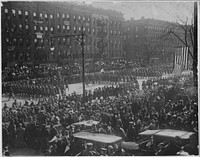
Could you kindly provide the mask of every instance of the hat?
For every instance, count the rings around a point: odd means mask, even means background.
[[[110,145],[109,144],[108,149],[114,149],[112,145]]]
[[[135,124],[132,122],[132,121],[128,123],[130,124]]]
[[[107,151],[107,149],[105,148],[101,148],[102,151]]]
[[[88,143],[85,145],[89,146],[93,146],[93,143]]]

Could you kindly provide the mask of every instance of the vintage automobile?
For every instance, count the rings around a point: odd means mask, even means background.
[[[101,148],[106,148],[111,145],[112,146],[116,148],[121,149],[121,144],[122,138],[117,136],[105,134],[97,133],[83,132],[79,132],[74,134],[73,133],[74,138],[79,142],[84,145],[89,142],[89,143],[93,143],[93,145],[94,149],[98,151],[99,153],[101,150]]]
[[[140,156],[140,155],[145,156],[165,155],[184,155],[188,153],[185,153],[178,149],[190,142],[189,140],[190,136],[194,134],[193,132],[184,131],[180,130],[166,129],[159,129],[157,130],[147,130],[140,133],[139,134],[140,138],[138,142],[137,140],[137,145],[136,143],[130,144],[129,143],[128,147],[126,143],[126,147],[121,147],[124,148],[129,148],[129,152],[133,154],[133,155]],[[175,147],[177,146],[173,144],[176,142],[177,139],[179,143],[180,141],[180,147]],[[173,151],[172,149],[173,146]]]

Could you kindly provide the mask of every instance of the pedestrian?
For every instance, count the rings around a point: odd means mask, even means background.
[[[19,123],[19,128],[17,128],[16,133],[16,147],[19,148],[23,148],[25,145],[25,141],[24,136],[25,132],[25,128],[23,128],[22,123]]]

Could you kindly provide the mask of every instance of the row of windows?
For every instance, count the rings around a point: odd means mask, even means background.
[[[151,30],[162,31],[169,31],[170,29],[171,28],[166,28],[154,26],[146,26],[144,27]]]
[[[120,36],[121,35],[121,31],[114,30],[116,31],[110,30],[111,37],[113,35],[119,35]]]
[[[45,19],[47,21],[50,19],[48,18],[53,19],[54,17],[54,15],[52,14],[49,15],[48,13],[38,13],[34,12],[32,13],[33,15],[33,19],[36,20],[37,16],[41,19]],[[95,18],[93,18],[77,15],[73,15],[73,20],[76,21],[81,21],[90,23],[92,18],[93,23],[95,23],[95,21],[99,21]],[[30,14],[29,11],[23,11],[19,10],[11,9],[12,16],[15,18],[17,15],[18,13],[19,18],[22,18],[24,14],[25,18],[28,18],[29,14]],[[65,19],[69,20],[71,15],[67,14],[56,13],[55,17],[57,18],[55,19],[59,19],[61,18],[67,20]],[[116,21],[112,21],[111,19],[110,24],[112,26],[121,27],[121,23]],[[10,10],[6,8],[4,10],[5,15],[8,16],[9,16],[9,12]],[[108,21],[107,19],[105,19],[101,20],[101,21],[106,23],[107,25]]]
[[[12,39],[6,38],[6,45],[8,46],[12,45],[16,46],[20,45],[18,46],[23,46],[24,41],[26,45],[29,46],[31,45],[30,40],[28,39],[25,40],[21,38],[17,39],[17,38]],[[58,44],[59,45],[63,44],[63,45],[67,44],[69,45],[72,40],[69,38],[56,38],[58,39],[53,39],[52,42],[52,43],[53,43],[57,42]],[[33,40],[34,44],[38,44],[40,42],[42,44],[44,44],[44,42],[47,44],[45,45],[50,45],[51,43],[51,41],[48,39],[44,39],[46,40],[42,39],[38,40],[39,39],[35,39]],[[89,37],[89,39],[86,40],[88,41],[84,40],[84,42],[86,42],[87,44],[91,44],[92,42],[92,41]],[[74,41],[77,46],[78,43]]]

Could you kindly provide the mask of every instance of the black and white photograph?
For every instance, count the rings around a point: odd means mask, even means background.
[[[198,53],[199,1],[172,1],[96,0],[20,1],[0,1],[1,5],[1,100],[1,125],[2,129],[1,142],[1,156],[192,156],[199,156],[198,89]]]

